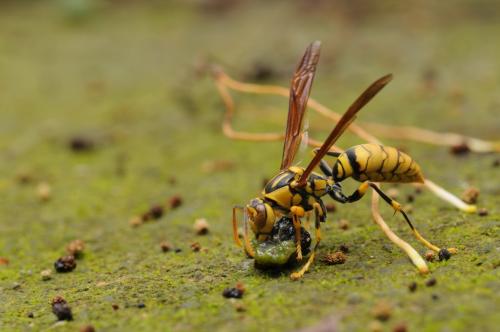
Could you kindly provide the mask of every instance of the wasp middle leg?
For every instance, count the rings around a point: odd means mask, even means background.
[[[315,226],[316,232],[315,236],[316,238],[316,242],[312,252],[306,263],[304,265],[300,270],[291,274],[290,277],[293,280],[297,280],[301,278],[308,270],[315,258],[316,251],[319,245],[321,238],[320,223],[325,221],[326,215],[326,211],[323,205],[317,202],[313,204],[313,206],[315,213]]]
[[[297,259],[298,261],[302,260],[301,236],[301,225],[300,218],[305,216],[305,211],[303,207],[299,206],[292,206],[290,209],[292,216],[293,224],[295,232],[296,247]]]

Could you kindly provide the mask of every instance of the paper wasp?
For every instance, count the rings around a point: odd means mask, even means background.
[[[276,222],[288,219],[292,219],[295,238],[295,254],[298,261],[302,260],[303,251],[301,247],[303,230],[301,224],[301,218],[314,211],[315,217],[316,243],[307,261],[300,270],[291,274],[292,279],[300,279],[314,260],[315,254],[321,239],[320,224],[326,220],[326,211],[322,198],[327,195],[341,203],[351,203],[361,199],[370,187],[375,191],[397,212],[401,213],[417,239],[432,250],[439,251],[441,255],[449,255],[446,249],[441,249],[431,244],[420,235],[399,203],[387,196],[376,183],[381,182],[404,183],[418,182],[422,183],[424,179],[419,166],[410,156],[394,148],[375,144],[363,144],[352,147],[341,153],[330,151],[333,145],[353,121],[360,110],[391,81],[392,75],[386,75],[375,81],[357,98],[340,119],[320,148],[315,150],[315,155],[306,168],[292,165],[303,136],[303,126],[306,109],[320,53],[320,42],[316,41],[309,46],[297,67],[292,80],[289,97],[289,109],[280,172],[267,183],[261,197],[253,199],[244,207],[234,207],[232,220],[234,241],[240,246],[244,246],[245,252],[251,257],[255,257],[255,252],[248,235],[248,223],[254,233],[257,243],[262,243],[268,240],[275,228]],[[348,178],[352,178],[362,183],[351,195],[345,196],[339,183]],[[236,212],[240,208],[244,213],[244,244],[240,240],[238,234]],[[335,157],[336,161],[332,168],[323,158],[326,156]],[[323,174],[312,172],[318,165]]]

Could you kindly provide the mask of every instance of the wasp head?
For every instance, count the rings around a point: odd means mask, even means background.
[[[275,220],[275,215],[272,207],[261,199],[256,198],[250,201],[250,203],[246,206],[246,210],[248,215],[249,223],[252,230],[255,234],[258,241],[263,241],[267,239],[273,228]]]

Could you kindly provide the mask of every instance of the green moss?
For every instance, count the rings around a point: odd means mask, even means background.
[[[313,11],[283,2],[240,5],[221,14],[201,11],[197,5],[123,4],[77,1],[90,6],[77,16],[78,24],[67,24],[71,17],[59,2],[36,2],[0,4],[0,256],[10,259],[10,265],[0,267],[0,330],[45,330],[56,324],[49,300],[61,294],[73,308],[75,320],[56,328],[61,331],[73,331],[88,323],[103,331],[152,330],[284,331],[317,324],[326,317],[336,317],[342,330],[365,330],[373,319],[372,308],[383,298],[393,305],[392,317],[383,325],[387,331],[403,321],[410,331],[493,331],[500,323],[498,314],[499,272],[498,236],[500,227],[498,169],[491,167],[496,155],[451,156],[444,148],[391,140],[385,143],[404,147],[420,163],[426,176],[458,195],[470,184],[482,189],[479,204],[489,209],[488,217],[460,213],[428,192],[416,196],[412,218],[422,234],[439,245],[458,248],[460,253],[448,261],[428,263],[438,285],[428,288],[404,254],[390,243],[371,221],[368,198],[354,205],[339,206],[324,225],[320,255],[346,244],[351,248],[345,265],[327,266],[317,261],[302,281],[291,282],[289,272],[259,271],[231,241],[231,207],[260,194],[262,179],[273,176],[279,165],[282,144],[230,141],[219,132],[223,108],[210,79],[196,77],[193,69],[205,58],[221,62],[231,75],[241,78],[262,58],[276,68],[277,75],[270,81],[286,85],[295,62],[309,41],[319,39],[325,45],[312,95],[334,109],[343,110],[369,82],[390,71],[396,79],[360,114],[359,121],[377,121],[464,133],[488,139],[498,139],[495,91],[500,83],[498,4],[490,3],[486,13],[474,2],[416,5],[406,8],[372,5],[366,9],[345,5]],[[251,131],[282,131],[288,102],[280,98],[238,95],[237,127]],[[40,272],[53,267],[53,262],[64,253],[66,244],[77,237],[87,242],[86,254],[72,273],[52,275],[51,281],[41,281]],[[184,204],[155,222],[131,229],[127,220],[175,194],[181,194]],[[233,302],[221,297],[222,290],[242,281],[248,289],[240,302],[247,311],[237,312]],[[95,151],[75,153],[66,147],[69,137],[86,134],[98,143]],[[400,218],[387,207],[381,209],[392,228],[423,253]],[[320,140],[333,125],[310,112],[310,135]],[[205,174],[203,162],[223,159],[234,163],[233,170]],[[46,181],[52,186],[52,198],[41,204],[35,194],[38,181]],[[435,90],[429,92],[422,88],[421,74],[431,67],[437,74]],[[206,217],[211,226],[209,236],[197,236],[191,227],[197,217]],[[166,239],[183,252],[160,252],[159,243]],[[338,143],[345,147],[361,141],[347,133]],[[351,228],[343,232],[335,224],[340,217],[350,220]],[[29,184],[19,184],[15,177],[22,172],[35,179]],[[414,189],[409,186],[399,186],[401,202]],[[194,253],[189,246],[196,240],[205,250]],[[419,286],[413,294],[407,287],[414,280]],[[347,192],[355,188],[346,182]],[[310,155],[302,155],[303,165]]]

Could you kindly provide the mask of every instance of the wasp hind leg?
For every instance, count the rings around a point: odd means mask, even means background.
[[[325,220],[326,214],[324,208],[317,202],[313,204],[315,214],[315,218],[316,242],[311,254],[307,261],[299,271],[291,273],[290,278],[293,280],[297,280],[303,277],[303,276],[308,270],[315,258],[316,251],[318,247],[321,240],[320,223]]]
[[[403,210],[400,203],[392,199],[388,196],[375,184],[368,181],[364,181],[352,195],[346,196],[341,192],[341,188],[339,184],[335,187],[333,192],[330,195],[332,198],[342,203],[351,203],[357,201],[362,198],[370,187],[378,193],[386,203],[390,205],[394,209],[395,213],[400,212],[411,229],[413,234],[418,241],[428,248],[443,255],[444,253],[442,249],[434,245],[424,238],[417,230],[413,225],[410,220],[407,214]],[[447,249],[449,253],[456,253],[456,249],[454,248]]]
[[[407,214],[402,210],[401,204],[387,196],[378,186],[372,183],[369,183],[370,187],[372,187],[382,198],[387,204],[391,205],[395,211],[395,213],[398,212],[402,214],[410,228],[411,228],[412,232],[416,239],[420,242],[426,247],[440,254],[440,258],[442,256],[446,257],[445,250],[447,250],[449,254],[454,254],[457,250],[454,248],[450,248],[446,249],[437,247],[424,238],[413,225],[410,220]]]

